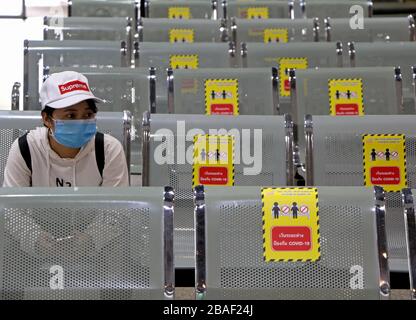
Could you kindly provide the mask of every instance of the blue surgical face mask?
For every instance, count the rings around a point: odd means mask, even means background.
[[[91,138],[95,136],[96,132],[96,119],[80,120],[59,120],[53,119],[55,127],[52,133],[52,135],[56,141],[60,144],[70,148],[80,148],[89,142]]]

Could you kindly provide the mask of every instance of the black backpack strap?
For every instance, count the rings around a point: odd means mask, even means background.
[[[31,173],[32,173],[32,164],[30,151],[29,146],[27,140],[27,136],[28,132],[22,136],[18,138],[18,142],[20,151],[23,158],[25,162]]]
[[[101,177],[103,177],[103,173],[105,162],[104,142],[104,134],[100,132],[97,132],[95,136],[95,150],[97,166],[100,173]]]

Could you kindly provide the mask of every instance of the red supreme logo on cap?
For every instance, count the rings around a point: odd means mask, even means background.
[[[77,80],[62,84],[64,85],[59,85],[59,89],[61,94],[66,94],[75,91],[85,91],[90,92],[88,85],[84,82]]]

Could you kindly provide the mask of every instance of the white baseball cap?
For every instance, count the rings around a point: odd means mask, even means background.
[[[86,100],[92,99],[96,102],[104,102],[103,100],[94,96],[90,90],[87,77],[77,72],[71,71],[65,71],[63,72],[51,74],[43,83],[40,93],[42,111],[47,106],[56,109],[60,109],[65,108]]]

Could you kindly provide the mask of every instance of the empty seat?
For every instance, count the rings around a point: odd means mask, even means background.
[[[170,113],[187,114],[252,115],[268,115],[279,114],[277,98],[278,100],[277,91],[278,77],[276,68],[257,68],[241,69],[233,68],[211,69],[206,68],[195,70],[172,70],[168,71],[168,109]]]
[[[327,186],[367,186],[377,184],[383,186],[386,190],[386,208],[387,216],[386,220],[391,269],[400,272],[408,272],[406,249],[405,231],[400,190],[405,187],[414,187],[416,183],[416,158],[415,153],[416,131],[414,127],[415,115],[390,115],[386,116],[374,115],[368,115],[359,117],[347,116],[342,117],[320,116],[305,116],[306,163],[306,185]]]
[[[106,1],[98,0],[71,0],[68,4],[68,16],[71,17],[127,17],[132,18],[134,22],[133,25],[137,22],[139,3],[134,0],[104,0]]]
[[[143,128],[143,186],[157,186],[162,185],[167,181],[171,183],[176,192],[175,223],[175,266],[179,268],[194,268],[194,221],[193,216],[192,191],[194,180],[200,181],[194,173],[194,163],[193,155],[194,139],[197,134],[223,135],[234,137],[234,160],[231,168],[225,170],[234,177],[227,180],[228,184],[233,183],[237,185],[293,185],[292,145],[293,135],[290,118],[281,116],[241,116],[233,117],[194,115],[156,114],[146,113],[144,117]],[[211,174],[206,169],[207,177]]]
[[[49,17],[44,17],[44,40],[96,40],[119,41],[125,41],[128,49],[127,55],[131,57],[133,39],[135,27],[131,18],[115,17],[69,17],[65,18]]]
[[[127,66],[130,65],[130,59],[127,54],[127,46],[125,41],[104,41],[82,40],[75,40],[59,41],[55,40],[39,41],[31,41],[25,40],[24,47],[24,110],[40,110],[40,103],[38,99],[40,90],[39,77],[44,67],[75,67],[86,66],[98,68]]]
[[[181,19],[211,19],[216,20],[218,16],[217,0],[208,1],[190,0],[180,0],[176,1],[166,0],[144,0],[144,15],[148,18],[158,18]]]
[[[304,150],[304,141],[303,122],[306,114],[342,116],[349,115],[386,115],[402,113],[402,80],[400,68],[388,67],[363,67],[359,68],[324,68],[293,71],[291,79],[291,108],[298,131],[298,140],[300,147],[300,151]]]
[[[223,17],[227,19],[233,17],[245,19],[267,19],[272,18],[276,19],[287,18],[293,18],[293,2],[287,1],[251,0],[243,1],[223,0],[222,3]]]
[[[228,33],[228,29],[225,20],[192,19],[188,20],[180,19],[156,18],[141,18],[138,27],[139,41],[144,42],[168,42],[172,43],[181,42],[191,43],[196,42],[225,42],[229,40]]]
[[[349,18],[353,17],[353,15],[358,13],[362,18],[372,17],[373,13],[373,2],[366,0],[336,0],[338,1],[330,0],[300,0],[301,11],[304,17],[317,17],[322,20],[327,17],[336,18]]]
[[[384,222],[385,218],[384,205],[384,194],[382,188],[334,187],[322,187],[312,188],[317,194],[319,216],[318,245],[312,236],[312,242],[319,247],[319,257],[317,261],[282,261],[266,259],[265,250],[270,250],[263,234],[273,234],[262,213],[264,193],[262,187],[197,187],[195,193],[196,249],[196,299],[228,299],[232,300],[257,299],[283,299],[287,300],[310,299],[388,299],[390,292],[388,258]],[[277,240],[272,240],[270,246],[278,245],[277,251],[285,244],[276,244]],[[309,219],[304,216],[299,218],[304,222]],[[288,192],[291,188],[283,187]],[[272,235],[272,239],[279,238]]]
[[[405,113],[415,113],[415,98],[412,75],[412,66],[415,65],[416,46],[416,42],[409,42],[367,43],[349,43],[349,52],[350,64],[352,67],[379,66],[400,66],[401,68],[403,79],[403,100]]]
[[[303,69],[319,67],[342,67],[343,63],[342,47],[340,43],[315,43],[311,42],[307,43],[292,42],[290,43],[273,44],[259,43],[241,43],[242,66],[247,67],[254,68],[261,67],[277,67],[279,75],[279,108],[281,113],[291,113],[290,106],[290,92],[289,69]]]
[[[317,19],[268,19],[264,20],[252,19],[242,19],[232,18],[231,22],[232,38],[235,43],[246,42],[251,42],[272,43],[277,42],[281,43],[292,42],[310,42],[319,41],[319,23]]]
[[[1,300],[59,300],[111,300],[174,299],[173,236],[173,209],[174,193],[170,187],[140,188],[84,188],[4,188],[0,190],[0,237],[1,241],[0,252],[1,269],[0,296]]]
[[[43,126],[41,115],[41,111],[0,111],[0,138],[2,142],[0,145],[0,186],[3,186],[3,176],[10,149],[14,141],[26,132],[35,128]],[[108,134],[118,139],[123,146],[129,170],[130,161],[131,121],[131,116],[129,112],[99,112],[97,115],[97,131]]]
[[[132,36],[132,22],[130,18],[116,17],[68,17],[64,18],[50,17],[44,17],[44,40],[120,40],[128,41]]]
[[[157,81],[156,92],[156,100],[158,104],[158,112],[167,113],[167,89],[166,72],[167,68],[179,69],[218,68],[232,67],[235,63],[235,49],[232,43],[179,43],[175,45],[168,43],[162,43],[142,42],[137,45],[135,52],[136,67],[143,67],[148,68],[152,67],[156,68],[156,77]]]
[[[348,18],[325,19],[325,35],[326,41],[341,41],[345,46],[349,42],[378,42],[401,41],[416,41],[415,26],[414,16],[410,15],[407,17],[376,17],[369,19],[365,19],[364,28],[360,29],[358,28],[352,29],[350,25],[352,19]]]

